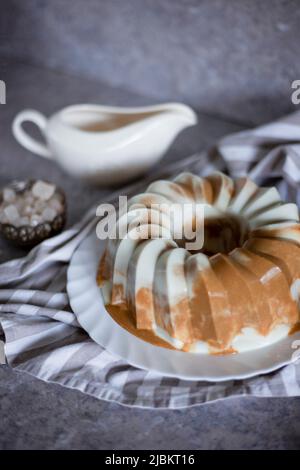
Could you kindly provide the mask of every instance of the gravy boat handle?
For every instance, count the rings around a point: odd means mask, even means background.
[[[40,156],[47,158],[51,158],[51,153],[46,145],[36,140],[24,131],[23,126],[22,127],[23,122],[31,122],[35,124],[39,129],[44,138],[45,136],[45,130],[47,123],[46,117],[37,111],[28,109],[22,111],[14,118],[12,126],[12,131],[14,136],[19,143],[28,150]]]

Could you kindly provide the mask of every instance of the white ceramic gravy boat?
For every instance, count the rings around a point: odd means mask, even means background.
[[[48,119],[39,112],[32,110],[24,110],[15,117],[12,128],[14,135],[18,142],[31,152],[46,158],[53,158],[70,174],[95,183],[106,185],[120,183],[142,174],[161,158],[179,132],[185,128],[197,124],[197,117],[194,111],[188,106],[178,103],[168,103],[159,105],[135,108],[125,108],[86,104],[70,106],[61,110]],[[36,124],[45,138],[46,144],[41,143],[26,133],[22,126],[24,121],[30,121]]]

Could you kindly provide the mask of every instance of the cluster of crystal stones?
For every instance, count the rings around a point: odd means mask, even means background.
[[[7,238],[22,244],[35,244],[61,230],[65,221],[65,203],[63,194],[54,185],[44,181],[39,180],[31,183],[27,183],[19,182],[7,187],[2,190],[0,205],[0,223],[2,227],[2,232]]]
[[[2,202],[0,208],[0,222],[3,224],[10,224],[16,227],[29,226],[35,227],[46,222],[52,222],[57,216],[63,212],[63,202],[61,194],[56,192],[56,186],[43,181],[37,181],[29,188],[21,192],[16,191],[10,187],[5,188],[2,192]]]

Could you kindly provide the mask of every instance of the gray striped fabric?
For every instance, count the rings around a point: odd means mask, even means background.
[[[8,364],[12,367],[31,374],[45,381],[55,382],[64,386],[77,389],[101,399],[110,400],[132,406],[160,408],[180,408],[228,397],[245,395],[260,396],[300,396],[300,363],[291,365],[268,375],[240,381],[229,381],[221,383],[209,383],[197,381],[185,381],[161,376],[153,372],[134,368],[94,343],[80,327],[69,305],[66,290],[66,273],[69,260],[78,245],[95,226],[95,208],[92,208],[80,223],[56,237],[46,241],[31,251],[27,257],[0,265],[0,320],[5,336],[5,353]],[[300,113],[298,112],[272,124],[226,137],[208,152],[192,156],[180,162],[160,169],[151,179],[167,177],[184,169],[205,175],[216,168],[224,170],[235,177],[247,174],[260,184],[276,184],[284,199],[295,201],[300,205]],[[133,194],[143,189],[149,181],[145,180],[122,190],[123,194]],[[111,201],[115,200],[118,194],[112,194]]]

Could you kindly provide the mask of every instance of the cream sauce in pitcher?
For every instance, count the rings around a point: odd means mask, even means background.
[[[164,104],[137,108],[126,108],[84,104],[67,107],[56,113],[48,119],[36,110],[24,110],[15,117],[12,128],[15,137],[21,145],[30,151],[40,156],[56,160],[66,171],[72,175],[97,184],[107,185],[121,183],[144,173],[162,157],[177,135],[182,129],[197,124],[197,116],[191,108],[183,104],[177,103]],[[22,126],[24,121],[30,121],[38,126],[45,139],[45,144],[34,139],[26,133]]]

